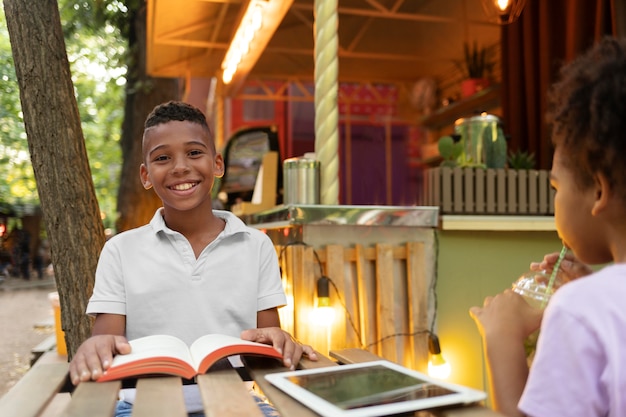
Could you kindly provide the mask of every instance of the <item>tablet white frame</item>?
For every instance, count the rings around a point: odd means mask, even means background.
[[[456,404],[467,404],[481,401],[486,398],[486,393],[467,387],[435,379],[424,374],[401,366],[385,360],[319,368],[275,373],[264,376],[268,381],[312,410],[324,417],[373,417],[415,411]],[[347,410],[342,409],[336,406],[304,388],[293,383],[287,379],[291,376],[318,374],[330,374],[350,368],[366,368],[380,365],[455,392],[449,395],[365,407]]]

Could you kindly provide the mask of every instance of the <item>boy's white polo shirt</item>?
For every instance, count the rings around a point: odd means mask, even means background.
[[[159,209],[148,225],[122,233],[110,239],[103,248],[97,268],[94,291],[87,308],[87,314],[108,313],[127,315],[126,330],[128,340],[153,334],[170,334],[180,338],[189,344],[202,335],[209,333],[221,333],[238,337],[243,330],[256,327],[256,312],[287,304],[281,281],[277,257],[271,240],[263,233],[247,226],[230,212],[214,210],[214,214],[226,222],[224,230],[196,259],[192,247],[183,235],[167,228]]]
[[[190,244],[183,235],[166,227],[159,208],[149,224],[114,236],[104,246],[98,263],[94,290],[87,307],[87,314],[108,313],[126,315],[126,335],[129,340],[153,334],[171,334],[190,344],[199,337],[209,333],[221,333],[239,337],[242,330],[256,328],[256,312],[287,304],[282,285],[276,252],[270,239],[263,233],[247,226],[230,212],[214,210],[214,214],[225,221],[225,227],[218,237],[204,249],[197,259]],[[201,403],[195,386],[184,386],[188,412],[194,411]],[[125,400],[133,403],[135,390],[124,390]]]

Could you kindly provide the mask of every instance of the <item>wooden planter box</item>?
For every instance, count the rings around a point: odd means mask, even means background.
[[[425,170],[424,182],[423,205],[434,206],[439,206],[442,214],[553,215],[554,211],[553,198],[554,191],[549,185],[549,170],[527,170],[437,167]]]

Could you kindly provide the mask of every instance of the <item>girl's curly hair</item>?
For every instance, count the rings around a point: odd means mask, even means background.
[[[576,183],[582,190],[593,184],[593,173],[603,173],[609,181],[612,189],[626,201],[626,113],[626,39],[606,37],[586,52],[562,68],[559,81],[554,84],[548,93],[548,120],[552,125],[552,141],[572,169]]]

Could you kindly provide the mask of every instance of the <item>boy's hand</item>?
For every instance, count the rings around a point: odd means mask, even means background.
[[[242,332],[240,337],[245,340],[263,343],[270,344],[278,351],[282,353],[284,366],[294,371],[303,353],[312,361],[317,361],[317,356],[311,346],[298,343],[289,333],[277,327],[264,327],[262,328],[250,329]]]
[[[110,367],[114,355],[130,353],[131,348],[127,340],[124,336],[110,335],[97,335],[89,338],[79,347],[70,364],[69,369],[71,381],[75,385],[83,381],[96,380],[102,375],[104,371]]]

